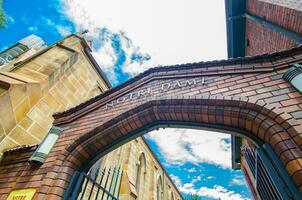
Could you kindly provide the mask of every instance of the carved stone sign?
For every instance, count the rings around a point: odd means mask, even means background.
[[[204,86],[208,84],[207,80],[203,77],[199,78],[182,80],[178,80],[167,82],[162,83],[159,85],[159,89],[158,90],[158,86],[151,87],[133,92],[121,97],[106,104],[106,108],[108,109],[112,108],[117,105],[122,103],[132,101],[130,100],[138,99],[153,95],[159,94],[160,92],[164,92],[169,90],[186,88],[187,87],[193,87],[199,85]]]

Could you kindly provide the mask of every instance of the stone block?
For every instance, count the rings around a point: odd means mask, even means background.
[[[27,87],[28,95],[30,103],[30,107],[32,107],[40,100],[42,96],[42,92],[39,84],[28,84]]]
[[[17,123],[21,121],[26,115],[29,111],[30,109],[30,105],[29,100],[28,98],[24,98],[14,109],[15,118],[17,122]]]
[[[18,145],[18,143],[17,143],[9,138],[10,137],[6,137],[1,141],[0,150],[1,154],[3,152],[7,149],[13,148],[14,147]]]
[[[5,133],[2,125],[0,122],[0,141],[3,141],[1,140],[5,137]]]
[[[47,94],[46,94],[42,100],[42,101],[46,103],[47,106],[51,108],[51,112],[56,112],[60,110],[59,107],[60,107],[60,103],[49,93]]]
[[[28,69],[25,69],[21,68],[17,70],[16,71],[17,75],[18,74],[34,80],[40,82],[41,82],[48,79],[49,78],[45,75],[41,73]]]
[[[40,140],[42,140],[48,132],[50,128],[49,126],[49,128],[45,127],[41,127],[38,123],[34,123],[30,128],[28,131],[30,133]]]
[[[11,88],[10,86],[9,91],[11,103],[14,108],[17,107],[18,104],[22,101],[23,101],[24,97],[25,99],[27,95],[27,89],[26,84],[18,84],[14,85],[11,85]]]
[[[68,100],[63,96],[65,95],[63,95],[59,92],[58,87],[61,87],[59,86],[55,86],[57,87],[53,87],[50,91],[50,93],[60,104],[65,106],[66,108],[68,105]]]
[[[33,122],[33,120],[32,120],[27,116],[25,116],[19,124],[22,128],[26,130],[30,127]]]
[[[0,121],[2,125],[5,132],[6,133],[10,132],[16,124],[15,117],[13,112],[13,108],[11,104],[10,99],[9,93],[5,93],[0,96],[0,117],[1,115]]]
[[[64,79],[62,80],[63,84],[67,87],[70,92],[71,90],[71,94],[72,93],[76,92],[77,88],[76,90],[76,86],[75,88],[73,84],[72,83],[71,81],[70,83],[70,81],[66,76],[62,78]]]
[[[38,71],[41,67],[42,66],[34,62],[31,62],[27,64],[22,67],[24,69],[29,69],[34,71]]]
[[[7,92],[7,90],[3,88],[0,87],[0,97],[3,93]]]
[[[45,101],[41,100],[43,101],[39,101],[36,105],[36,106],[40,111],[46,115],[47,115],[52,112],[52,109]]]
[[[48,127],[50,126],[50,122],[49,122],[44,118],[45,116],[44,114],[40,112],[37,108],[33,108],[28,114],[27,116],[32,119],[32,120],[37,122],[41,127]]]
[[[34,137],[30,134],[25,131],[24,129],[19,126],[16,126],[11,132],[9,135],[9,137],[15,141],[20,144],[26,144],[28,145],[35,144],[39,143],[39,140]]]

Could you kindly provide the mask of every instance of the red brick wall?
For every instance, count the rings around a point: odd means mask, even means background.
[[[272,31],[250,20],[247,20],[246,31],[246,37],[249,41],[250,45],[246,49],[246,55],[252,56],[253,55],[268,53],[275,51],[279,51],[293,46],[298,43],[285,36],[282,34]],[[302,12],[296,10],[281,6],[272,4],[257,0],[247,0],[247,13],[260,17],[272,23],[279,25],[279,26],[296,33],[302,35]]]
[[[286,29],[294,32],[300,34],[302,34],[302,12],[300,11],[277,5],[275,5],[261,1],[257,0],[247,0],[247,12],[251,14],[265,19],[268,21],[278,25]]]
[[[32,154],[35,150],[37,146],[31,146],[27,147],[22,147],[22,151],[17,148],[5,153],[3,159],[1,160],[0,171],[0,199],[6,199],[1,194],[9,193],[12,188],[22,188],[31,187],[36,188],[40,186],[41,182],[40,180],[46,172],[46,170],[39,167],[36,168],[35,165],[29,164],[28,160]],[[38,175],[34,177],[33,175]]]
[[[284,35],[277,32],[271,30],[251,20],[247,19],[246,22],[246,40],[247,38],[249,44],[246,47],[245,55],[249,56],[260,55],[262,54],[274,52],[283,50],[295,46],[297,43]]]

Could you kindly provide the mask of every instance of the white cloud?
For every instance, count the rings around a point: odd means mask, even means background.
[[[202,180],[202,176],[197,176],[191,180],[193,181],[192,182],[193,184]]]
[[[226,58],[226,37],[225,24],[224,1],[220,0],[213,1],[211,0],[176,0],[172,1],[166,0],[131,0],[127,1],[121,0],[113,0],[109,1],[101,0],[88,0],[84,1],[80,0],[61,0],[65,6],[64,13],[75,23],[77,31],[89,29],[89,35],[95,39],[99,37],[99,30],[104,27],[113,32],[125,36],[125,32],[134,43],[129,48],[125,48],[124,44],[127,40],[122,39],[122,47],[125,51],[126,55],[126,62],[121,67],[123,72],[132,76],[154,66],[161,65],[169,65],[179,63],[183,63]],[[130,55],[134,52],[147,52],[151,57],[151,61],[137,62],[131,62]],[[96,52],[95,56],[99,56]],[[142,49],[137,48],[138,46]]]
[[[42,17],[42,21],[43,25],[48,26],[46,27],[51,27],[56,25],[55,22],[53,22],[50,18]]]
[[[130,74],[130,76],[134,76],[142,72],[151,67],[152,66],[149,66],[145,63],[148,63],[147,60],[140,60],[137,62],[133,62],[133,60],[131,58],[133,54],[143,56],[145,55],[140,55],[141,53],[139,52],[141,52],[140,48],[135,46],[130,38],[128,38],[124,32],[121,32],[122,39],[121,42],[122,47],[126,54],[126,63],[125,63],[123,68],[124,72]],[[146,59],[147,58],[150,56],[146,55]]]
[[[186,194],[197,194],[197,188],[196,190],[193,183],[186,183],[182,185],[178,188],[180,192],[182,192]]]
[[[234,191],[226,189],[226,188],[220,185],[214,185],[212,188],[208,187],[200,187],[199,189],[194,186],[195,181],[193,178],[192,182],[182,184],[181,180],[176,176],[172,174],[171,177],[180,192],[187,194],[197,194],[202,197],[202,196],[216,199],[229,200],[249,200],[249,199]]]
[[[249,199],[242,196],[242,195],[237,193],[233,191],[230,191],[225,188],[224,187],[219,185],[215,185],[213,188],[203,187],[200,188],[197,192],[198,194],[202,196],[211,197],[216,199],[229,200],[247,200]]]
[[[192,173],[197,172],[196,168],[195,169],[194,167],[186,170],[190,173]]]
[[[179,177],[173,174],[169,175],[170,177],[173,181],[176,186],[179,187],[181,186],[181,181]]]
[[[54,28],[61,36],[66,36],[70,34],[71,34],[72,31],[70,27],[68,26],[59,25],[55,23],[52,19],[46,17],[42,17],[41,19],[41,23],[43,27],[49,30]],[[30,31],[38,31],[38,28],[36,27],[32,27],[28,28],[33,30]]]
[[[235,175],[235,176],[229,184],[230,186],[235,185],[242,186],[243,185],[247,185],[246,181],[243,176]]]
[[[90,31],[89,34],[96,37],[98,36],[98,29],[103,26],[101,25],[96,23],[97,19],[94,19],[93,17],[85,7],[89,5],[85,5],[90,3],[90,6],[97,6],[100,10],[102,6],[98,4],[95,2],[87,1],[83,2],[76,0],[65,0],[67,1],[62,1],[62,2],[65,7],[64,13],[75,23],[76,29],[76,30],[81,31],[87,29]],[[97,12],[99,13],[94,13],[100,15],[101,11]]]
[[[66,36],[71,34],[71,32],[72,32],[70,27],[63,26],[61,25],[57,25],[56,28],[57,30],[61,36]]]
[[[121,29],[113,31],[103,24],[93,14],[88,12],[88,10],[85,5],[86,2],[80,1],[64,1],[66,15],[75,23],[77,31],[82,31],[88,28],[89,32],[85,35],[92,40],[98,45],[94,45],[94,56],[99,64],[105,71],[109,78],[114,84],[118,84],[119,73],[127,74],[131,77],[138,74],[142,72],[150,67],[144,65],[149,59],[149,55],[141,53],[139,48],[133,44],[131,39],[127,37],[125,32],[121,31]],[[94,2],[96,4],[100,2]],[[137,56],[134,59],[133,56]]]
[[[223,168],[231,168],[231,150],[230,137],[229,135],[214,132],[198,130],[188,129],[180,129],[168,128],[166,129],[161,129],[158,131],[153,131],[146,135],[146,136],[154,141],[158,147],[161,153],[167,162],[174,164],[182,165],[187,162],[192,163],[197,165],[201,163],[206,162],[214,164]]]
[[[107,43],[104,43],[103,47],[98,49],[92,53],[98,63],[100,64],[102,68],[106,73],[109,79],[115,83],[119,82],[118,81],[114,71],[112,68],[114,67],[114,63],[116,62],[117,58],[116,54],[115,54],[114,50],[109,42],[105,42]]]
[[[231,184],[234,185],[246,185],[246,183],[244,179],[233,178]]]

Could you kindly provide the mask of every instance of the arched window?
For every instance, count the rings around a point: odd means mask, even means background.
[[[159,176],[157,181],[156,190],[157,200],[163,200],[163,185],[162,178],[163,177]]]
[[[172,191],[171,191],[169,200],[170,199],[171,200],[175,200],[174,197],[174,195]]]
[[[136,183],[136,187],[137,193],[138,194],[137,199],[141,200],[142,198],[143,200],[144,188],[145,179],[146,169],[146,161],[145,154],[142,152],[140,155],[140,156],[137,163]]]

